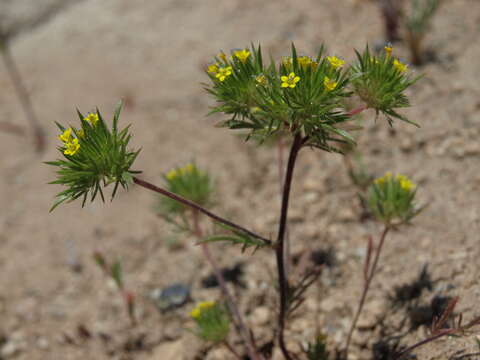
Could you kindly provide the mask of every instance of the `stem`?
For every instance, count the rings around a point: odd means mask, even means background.
[[[457,329],[448,329],[421,341],[417,343],[406,348],[396,355],[395,360],[400,360],[403,356],[407,354],[416,348],[438,339],[444,336],[449,335],[455,333]]]
[[[346,114],[349,116],[353,116],[367,109],[367,105],[362,105],[358,107],[354,109],[353,109]]]
[[[45,144],[44,133],[39,121],[35,113],[27,90],[25,86],[19,71],[9,49],[9,45],[6,42],[0,45],[0,50],[5,66],[14,86],[16,94],[20,102],[27,119],[32,127],[35,135],[35,142],[37,152],[42,152],[45,148]]]
[[[216,261],[209,250],[208,244],[201,242],[200,246],[207,261],[211,266],[218,282],[221,290],[234,321],[236,328],[246,345],[249,357],[253,360],[258,360],[259,358],[249,336],[249,331],[244,322],[236,305],[235,301],[229,291],[221,271]],[[204,236],[199,222],[199,211],[195,209],[193,211],[194,233],[199,240]]]
[[[173,193],[169,191],[158,187],[150,183],[140,179],[136,177],[133,177],[133,182],[147,189],[168,197],[181,203],[217,221],[242,232],[260,240],[267,245],[271,245],[271,240],[267,239],[248,230],[241,226],[234,223],[211,212],[199,205],[187,199]]]
[[[282,136],[280,134],[277,145],[278,165],[278,174],[279,180],[280,194],[282,194],[283,188],[283,181],[282,183],[283,178],[283,174],[284,170],[283,171],[284,163],[284,140]]]
[[[236,359],[242,360],[242,358],[235,350],[232,346],[231,344],[230,344],[226,341],[223,342],[223,343],[228,350],[234,355]]]
[[[294,168],[298,153],[302,146],[302,136],[298,133],[294,136],[294,140],[290,150],[283,188],[281,211],[277,241],[275,245],[279,285],[280,309],[278,319],[278,339],[280,348],[285,359],[292,360],[292,358],[287,349],[284,338],[285,319],[287,311],[289,291],[288,277],[286,277],[284,256],[285,240],[289,199]]]
[[[380,2],[381,10],[382,14],[384,18],[384,22],[385,34],[388,41],[393,43],[399,39],[398,32],[401,8],[401,1],[391,0],[383,0]]]
[[[280,134],[277,145],[278,164],[278,168],[279,188],[280,195],[282,195],[283,191],[284,162],[284,157],[285,143],[283,138]],[[288,229],[288,223],[287,225],[285,240],[285,249],[284,253],[285,269],[286,277],[288,278],[290,271],[292,266],[290,252],[291,254],[290,239]]]
[[[374,260],[367,277],[366,278],[364,284],[363,292],[357,309],[355,316],[350,328],[347,339],[345,350],[345,357],[348,358],[348,351],[352,336],[361,313],[362,312],[366,297],[373,278],[376,272],[376,270],[385,238],[390,229],[389,225],[386,225],[381,235],[380,242],[375,254]]]

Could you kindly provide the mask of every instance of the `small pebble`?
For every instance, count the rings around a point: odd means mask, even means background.
[[[158,309],[163,312],[175,308],[180,307],[187,303],[190,298],[190,286],[181,283],[177,283],[169,286],[162,289],[155,289],[150,293],[150,297],[154,302]]]

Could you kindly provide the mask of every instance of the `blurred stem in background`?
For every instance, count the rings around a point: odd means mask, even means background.
[[[36,152],[40,153],[44,151],[46,146],[45,139],[45,135],[40,123],[36,115],[27,90],[24,84],[24,82],[13,57],[12,56],[9,45],[9,39],[8,35],[1,32],[0,29],[0,53],[6,69],[14,86],[15,92],[19,100],[26,117],[32,129],[35,139]],[[21,135],[22,131],[15,130],[9,132],[15,132]],[[11,129],[11,126],[6,127]]]
[[[378,0],[380,7],[381,12],[384,19],[384,29],[385,33],[386,41],[393,43],[400,39],[399,34],[399,27],[401,19],[403,0]]]

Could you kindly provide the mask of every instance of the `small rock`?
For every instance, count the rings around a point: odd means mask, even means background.
[[[154,302],[158,309],[163,312],[175,308],[180,307],[187,303],[190,299],[190,286],[181,283],[177,283],[164,288],[165,289],[155,289],[150,293],[150,297]]]
[[[43,350],[47,350],[49,347],[49,343],[47,339],[42,337],[37,340],[37,344],[38,348],[42,349]]]
[[[186,347],[182,340],[182,339],[171,342],[167,342],[163,343],[156,347],[154,349],[150,358],[152,360],[174,360],[183,359],[183,354],[182,356],[183,351]]]
[[[205,360],[221,360],[230,359],[232,356],[232,354],[222,347],[218,347],[218,348],[212,350],[208,352],[208,354]]]
[[[3,359],[7,359],[12,358],[17,355],[23,350],[24,346],[24,344],[13,341],[9,341],[2,347],[0,353],[0,357]]]
[[[341,222],[351,222],[356,220],[356,216],[353,210],[349,207],[345,207],[338,211],[337,216],[338,220]]]
[[[331,298],[327,298],[320,303],[320,306],[323,311],[330,312],[334,310],[337,306],[337,305],[341,305],[337,301]]]
[[[265,306],[262,306],[255,308],[251,315],[251,321],[253,325],[260,326],[264,325],[268,323],[270,319],[270,314],[269,309]]]
[[[308,191],[303,195],[303,199],[305,203],[305,204],[309,204],[314,202],[318,200],[319,196],[318,192]]]

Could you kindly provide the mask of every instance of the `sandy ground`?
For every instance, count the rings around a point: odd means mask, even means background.
[[[218,189],[217,210],[261,233],[274,236],[279,203],[275,148],[257,148],[212,125],[221,117],[204,117],[212,103],[200,84],[207,79],[201,69],[219,49],[227,50],[258,42],[275,57],[288,53],[291,40],[304,54],[313,54],[323,41],[331,53],[354,59],[354,49],[382,40],[381,21],[374,3],[358,1],[308,0],[150,1],[144,0],[24,1],[4,1],[0,3],[0,17],[7,27],[23,29],[10,46],[42,123],[48,134],[48,150],[40,156],[34,153],[31,139],[0,132],[0,359],[230,359],[222,350],[207,351],[185,328],[193,325],[187,317],[193,303],[161,315],[147,297],[151,290],[179,282],[191,284],[193,301],[220,298],[218,289],[202,289],[200,278],[211,273],[191,239],[182,237],[180,251],[167,245],[171,229],[152,211],[156,198],[141,187],[119,194],[113,203],[68,204],[49,214],[48,210],[59,187],[45,184],[54,179],[53,169],[41,163],[57,158],[55,122],[76,122],[75,107],[87,112],[96,106],[109,117],[120,97],[129,100],[121,121],[132,124],[133,146],[143,148],[135,167],[144,171],[143,178],[160,184],[162,173],[193,158],[214,175]],[[379,276],[375,279],[361,329],[354,338],[353,359],[372,359],[373,343],[401,333],[401,345],[411,344],[427,335],[425,325],[410,331],[409,319],[403,329],[399,323],[412,312],[394,309],[388,299],[397,287],[414,281],[426,263],[433,283],[411,307],[427,306],[435,296],[461,296],[458,309],[467,321],[479,312],[479,227],[480,85],[478,78],[480,71],[480,2],[476,0],[452,0],[440,10],[426,43],[436,52],[437,60],[416,71],[427,75],[409,92],[414,106],[405,112],[421,129],[397,123],[394,136],[381,118],[375,125],[372,113],[362,115],[365,127],[358,148],[369,171],[378,176],[388,170],[409,174],[419,185],[419,200],[430,205],[409,227],[391,234],[385,247]],[[293,252],[334,247],[338,261],[310,291],[306,303],[291,324],[287,335],[292,348],[312,339],[318,327],[328,334],[331,347],[342,344],[361,289],[361,270],[367,236],[380,234],[380,227],[371,220],[361,221],[356,196],[339,155],[305,151],[299,160],[291,208],[290,234]],[[246,288],[234,287],[241,307],[261,343],[268,341],[275,322],[272,308],[275,301],[273,256],[263,251],[252,256],[220,245],[213,250],[222,266],[244,262]],[[91,259],[95,249],[122,260],[127,286],[137,294],[140,325],[131,329],[117,293]],[[418,359],[450,359],[479,351],[474,334],[461,338],[448,338],[418,350]],[[0,65],[0,120],[27,126],[6,70]],[[398,45],[397,54],[408,59],[407,51]],[[79,334],[79,325],[91,334]]]

